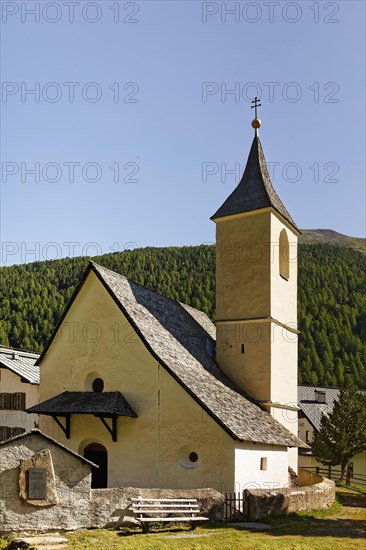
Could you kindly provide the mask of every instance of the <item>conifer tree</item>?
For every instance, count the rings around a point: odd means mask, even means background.
[[[324,464],[334,466],[341,464],[341,481],[345,476],[347,467],[352,457],[366,449],[366,395],[360,393],[355,385],[351,376],[347,374],[344,386],[340,391],[339,398],[335,400],[333,410],[328,416],[324,414],[321,419],[321,424],[320,431],[315,434],[312,446],[312,451],[317,460]]]

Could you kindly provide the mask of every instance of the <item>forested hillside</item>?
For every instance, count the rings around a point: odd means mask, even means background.
[[[366,387],[366,257],[357,251],[347,248],[323,244],[300,245],[299,260],[299,327],[301,331],[299,347],[299,378],[302,383],[329,385],[342,385],[345,372],[350,372],[359,386]],[[75,258],[43,262],[1,268],[0,307],[0,344],[17,348],[40,351],[51,334],[52,330],[70,298],[88,263],[88,258]],[[213,246],[202,245],[193,247],[159,248],[149,248],[104,255],[93,260],[175,300],[180,300],[206,312],[210,317],[214,319],[215,295],[215,250]]]

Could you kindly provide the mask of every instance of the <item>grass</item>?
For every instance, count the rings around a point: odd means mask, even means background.
[[[336,481],[336,486],[352,490],[360,493],[366,495],[366,487],[363,487],[359,485],[354,484],[346,485],[347,484],[343,481]]]
[[[312,519],[316,520],[334,516],[342,511],[342,505],[337,498],[334,503],[328,508],[313,510],[304,512],[292,513],[284,515],[276,516],[272,516],[262,521],[272,526],[280,526],[287,523],[294,522],[302,523]]]
[[[268,533],[241,531],[231,527],[213,526],[198,528],[193,532],[181,530],[177,531],[168,531],[153,533],[146,535],[140,533],[129,536],[123,536],[119,533],[114,531],[100,531],[86,532],[70,535],[70,549],[81,550],[87,549],[110,550],[116,549],[131,550],[161,550],[167,549],[223,550],[233,548],[251,550],[287,550],[291,549],[298,550],[324,550],[325,547],[334,550],[349,550],[359,548],[360,541],[355,541],[350,538],[332,537],[327,537],[326,547],[323,537],[315,536],[304,537],[304,532],[289,526],[286,534],[279,533],[275,534],[276,529]]]
[[[359,494],[354,497],[357,501],[356,506],[360,506],[358,515],[353,515],[351,508],[343,508],[338,500],[328,509],[298,513],[269,518],[265,521],[272,527],[269,531],[257,532],[244,531],[226,524],[213,524],[200,526],[194,531],[189,531],[187,527],[165,526],[146,535],[142,534],[141,528],[117,530],[99,529],[67,533],[66,536],[69,540],[68,549],[73,550],[180,550],[192,549],[197,550],[229,550],[234,549],[257,550],[324,550],[330,548],[334,550],[351,550],[360,548],[362,543],[361,525],[365,517],[363,506],[365,500],[364,496]],[[339,488],[339,496],[341,500],[353,493],[347,489]],[[0,549],[5,550],[8,542],[0,538]]]

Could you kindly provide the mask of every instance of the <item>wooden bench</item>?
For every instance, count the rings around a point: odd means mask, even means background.
[[[144,534],[149,532],[149,523],[156,522],[190,522],[192,531],[196,526],[196,522],[208,521],[209,518],[202,516],[196,499],[184,499],[180,498],[176,499],[166,498],[131,498],[132,503],[131,508],[136,517],[141,523]]]

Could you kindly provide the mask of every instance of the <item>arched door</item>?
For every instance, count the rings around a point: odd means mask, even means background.
[[[84,450],[84,457],[99,466],[99,468],[92,468],[92,479],[91,488],[106,488],[108,483],[108,454],[106,448],[102,445],[97,443],[93,443],[86,446]]]

